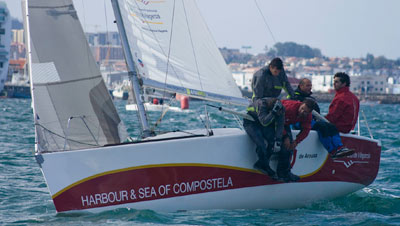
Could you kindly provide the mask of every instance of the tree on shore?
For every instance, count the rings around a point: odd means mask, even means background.
[[[273,57],[277,56],[288,57],[297,57],[306,58],[323,57],[322,53],[321,52],[318,48],[311,48],[311,47],[307,45],[303,45],[292,42],[283,42],[285,43],[277,42],[273,47],[269,49],[265,46],[266,53],[268,56]]]

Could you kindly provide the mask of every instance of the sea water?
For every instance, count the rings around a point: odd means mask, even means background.
[[[400,225],[400,128],[400,105],[388,105],[360,106],[373,136],[382,142],[382,152],[380,168],[376,180],[369,186],[361,190],[343,197],[328,201],[322,201],[302,208],[279,210],[260,209],[256,210],[241,209],[235,210],[205,210],[164,213],[147,210],[138,210],[125,208],[93,214],[88,213],[70,214],[57,214],[53,204],[44,179],[34,158],[34,133],[32,112],[30,99],[0,99],[0,225],[33,225],[37,224],[52,225],[103,225],[107,224],[116,225],[160,225],[164,224],[173,225]],[[205,102],[197,101],[191,101],[190,106],[191,111],[186,113],[179,113],[167,112],[160,126],[155,129],[158,131],[167,131],[200,128],[205,128]],[[138,136],[139,131],[136,113],[125,111],[125,101],[114,101],[130,136],[134,138]],[[207,107],[211,128],[224,127],[239,127],[237,121],[229,114],[219,112],[215,109]],[[362,113],[360,113],[362,135],[370,136]],[[152,126],[160,117],[160,112],[149,114]],[[328,104],[321,104],[322,113],[327,113]],[[243,107],[236,110],[244,110]]]

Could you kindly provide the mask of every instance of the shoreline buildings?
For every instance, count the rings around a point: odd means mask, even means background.
[[[7,79],[9,62],[10,57],[9,56],[10,51],[11,35],[11,19],[6,3],[2,2],[0,2],[0,93],[1,93],[4,87],[5,83]]]

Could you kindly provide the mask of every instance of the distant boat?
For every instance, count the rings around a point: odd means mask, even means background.
[[[382,103],[380,102],[382,101],[373,101],[365,99],[361,99],[360,101],[360,105],[367,106],[374,106]]]
[[[7,79],[9,62],[9,58],[11,41],[11,17],[7,8],[7,6],[5,2],[0,2],[0,94],[3,90],[4,86]]]
[[[189,112],[192,110],[186,109],[182,109],[178,107],[171,106],[167,104],[158,104],[148,103],[144,103],[144,107],[146,111],[162,111],[167,110],[173,112]],[[126,106],[126,110],[131,111],[138,111],[138,108],[136,104],[127,104]]]
[[[112,96],[119,99],[126,100],[129,98],[129,88],[127,84],[125,83],[120,84],[116,85],[112,92]]]
[[[256,159],[255,146],[244,131],[237,128],[210,128],[209,121],[204,122],[205,128],[196,128],[186,131],[173,131],[155,135],[148,122],[141,91],[144,86],[228,105],[239,105],[246,106],[249,102],[241,94],[197,8],[195,1],[177,0],[156,1],[112,0],[114,12],[123,44],[134,96],[138,107],[137,116],[142,138],[132,143],[122,143],[125,137],[122,123],[91,53],[71,0],[24,0],[28,43],[31,83],[33,96],[32,101],[35,130],[35,156],[44,176],[57,212],[84,211],[96,212],[119,208],[147,209],[165,211],[205,209],[218,209],[293,208],[303,206],[316,201],[343,196],[368,186],[376,177],[379,168],[381,145],[380,141],[352,134],[342,134],[344,145],[355,150],[355,154],[342,159],[333,160],[319,141],[318,135],[314,130],[298,147],[291,161],[293,173],[301,176],[301,181],[294,183],[285,183],[273,180],[252,167]],[[276,159],[272,159],[271,166],[276,168]]]

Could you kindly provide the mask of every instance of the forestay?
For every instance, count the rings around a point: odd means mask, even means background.
[[[248,101],[244,99],[224,61],[196,5],[194,0],[139,1],[135,0],[117,0],[129,43],[129,50],[133,56],[138,74],[143,81],[144,85],[172,92],[181,93],[200,98],[231,104],[247,105]]]
[[[24,9],[28,11],[29,15],[25,24],[29,25],[30,45],[31,80],[34,108],[37,145],[38,151],[51,151],[80,149],[119,143],[124,138],[121,134],[123,126],[94,59],[92,55],[71,0],[30,0],[25,3]]]

